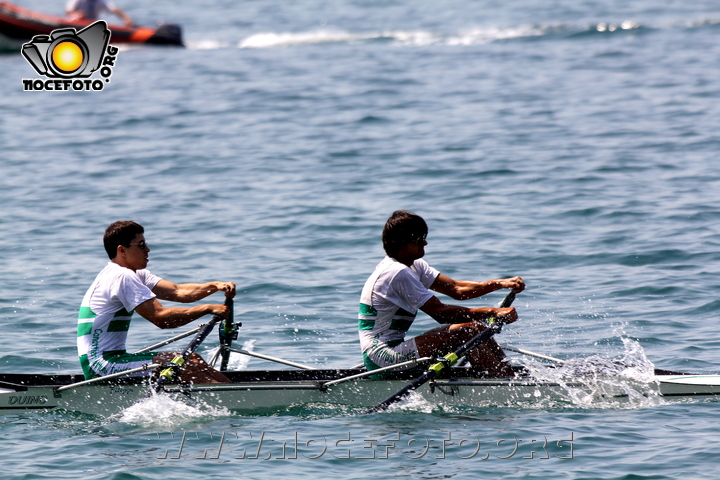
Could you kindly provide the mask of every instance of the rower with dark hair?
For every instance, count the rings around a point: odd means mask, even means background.
[[[438,272],[423,260],[428,228],[423,218],[409,211],[399,210],[394,212],[386,222],[382,235],[383,246],[387,255],[378,265],[366,282],[361,295],[358,326],[364,364],[369,371],[422,357],[442,355],[462,345],[485,329],[481,321],[494,316],[507,324],[518,319],[515,308],[469,308],[442,303],[430,290],[444,294],[456,300],[476,298],[500,289],[509,289],[520,292],[526,287],[521,277],[516,277],[479,282],[454,280]],[[491,339],[475,349],[468,355],[471,367],[476,373],[504,377],[513,376],[513,369],[503,361],[505,354],[495,341]],[[413,338],[405,339],[407,333],[419,309],[443,325]]]
[[[173,352],[153,352],[137,354],[126,353],[126,339],[134,311],[160,328],[177,328],[206,315],[228,316],[228,307],[221,304],[204,304],[186,308],[176,307],[164,307],[157,299],[186,303],[198,301],[218,291],[224,291],[226,296],[232,298],[237,291],[233,282],[219,282],[176,284],[156,276],[147,270],[150,249],[145,240],[143,226],[131,221],[120,221],[112,224],[106,229],[103,242],[110,261],[98,275],[83,299],[78,318],[77,346],[81,365],[86,379],[123,372],[153,362],[162,364],[171,361],[177,354]],[[212,383],[229,381],[224,375],[213,369],[197,354],[192,353],[181,375],[181,380],[199,383]]]

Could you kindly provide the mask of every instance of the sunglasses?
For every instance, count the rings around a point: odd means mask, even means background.
[[[141,241],[141,242],[134,244],[129,244],[128,247],[134,246],[138,246],[141,250],[144,250],[149,248],[146,242],[145,241]]]
[[[425,234],[412,237],[411,236],[410,242],[419,245],[426,241],[427,236],[427,232]]]

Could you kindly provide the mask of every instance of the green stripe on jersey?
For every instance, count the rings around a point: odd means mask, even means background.
[[[91,369],[87,355],[81,355],[79,358],[81,367],[85,378],[87,380],[98,377],[100,376]]]
[[[131,321],[130,319],[123,319],[121,320],[114,320],[109,323],[107,330],[107,332],[128,332]]]
[[[359,307],[359,315],[368,316],[376,316],[379,314],[378,313],[376,309],[370,305],[365,304],[360,302]]]
[[[78,315],[78,319],[92,319],[96,317],[96,313],[92,311],[89,307],[80,307],[79,313]]]
[[[394,315],[397,317],[408,317],[413,319],[416,317],[416,313],[411,313],[408,311],[401,308],[398,308]]]
[[[371,330],[374,328],[375,324],[375,320],[363,319],[358,319],[358,330]]]
[[[158,352],[129,353],[122,351],[110,351],[108,352],[103,352],[103,358],[109,362],[115,364],[122,364],[142,361],[151,362]]]
[[[393,318],[390,325],[389,329],[397,331],[408,331],[414,321],[411,319]]]
[[[80,337],[87,335],[90,335],[94,323],[92,322],[85,322],[83,323],[79,323],[78,325],[77,336]]]

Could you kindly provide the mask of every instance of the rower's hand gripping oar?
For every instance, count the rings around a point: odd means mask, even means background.
[[[474,348],[501,331],[503,323],[493,317],[487,320],[487,328],[453,352],[439,359],[439,361],[429,367],[427,371],[414,381],[396,393],[374,407],[363,413],[365,414],[374,413],[385,410],[391,405],[405,398],[410,392],[415,390],[429,381],[438,377],[443,369],[451,367],[457,363],[458,359],[463,356]],[[510,291],[498,308],[507,308],[511,305],[515,298],[515,291]]]
[[[187,360],[195,351],[210,333],[216,324],[224,319],[220,315],[215,315],[211,320],[200,329],[182,353],[177,356],[162,369],[159,374],[153,385],[153,389],[156,393],[163,389],[165,385],[172,382],[183,368]],[[226,296],[225,304],[232,312],[233,299]]]

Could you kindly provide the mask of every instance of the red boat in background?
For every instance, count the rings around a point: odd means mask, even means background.
[[[7,2],[0,2],[0,34],[10,40],[27,41],[37,35],[46,35],[59,28],[74,28],[78,30],[83,28],[94,22],[86,20],[74,20],[35,12]],[[142,26],[134,27],[129,27],[122,25],[108,25],[111,32],[110,43],[115,44],[123,43],[183,46],[181,29],[178,25],[170,24],[162,24],[155,28]]]

